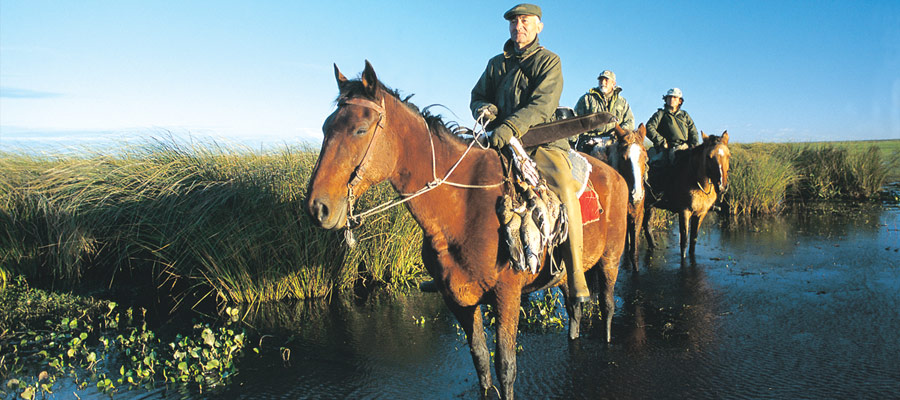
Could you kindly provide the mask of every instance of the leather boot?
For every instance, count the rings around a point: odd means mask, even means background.
[[[562,195],[560,200],[565,204],[568,216],[568,223],[569,229],[567,242],[564,246],[563,256],[567,274],[567,282],[570,296],[575,304],[590,301],[590,294],[584,274],[583,263],[583,230],[580,204],[574,192],[569,192],[567,196]]]

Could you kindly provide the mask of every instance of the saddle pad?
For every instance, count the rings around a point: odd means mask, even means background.
[[[582,217],[582,224],[585,225],[592,222],[598,221],[602,212],[602,209],[600,205],[598,196],[592,185],[589,185],[587,190],[585,190],[579,198]]]
[[[585,158],[576,152],[570,149],[567,154],[572,168],[572,174],[575,181],[580,183],[580,189],[576,194],[580,198],[584,193],[589,181],[589,176],[592,168],[590,162]]]

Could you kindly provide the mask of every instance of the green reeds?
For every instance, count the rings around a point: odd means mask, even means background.
[[[421,271],[417,246],[406,246],[416,235],[415,223],[402,206],[391,210],[359,229],[360,245],[348,251],[340,234],[315,228],[303,209],[302,198],[318,152],[309,148],[288,148],[269,153],[220,146],[216,144],[186,145],[170,142],[157,142],[122,150],[114,155],[90,154],[86,156],[46,157],[0,153],[0,220],[4,228],[0,235],[0,265],[7,271],[49,281],[58,286],[74,286],[87,279],[112,287],[122,284],[151,283],[176,303],[211,297],[224,301],[247,302],[323,297],[357,284],[360,277],[389,286],[403,284]],[[362,202],[382,202],[396,195],[386,186],[363,197]],[[363,262],[363,274],[356,267]]]
[[[785,159],[774,154],[776,148],[771,145],[732,145],[729,176],[729,186],[722,201],[728,205],[730,214],[735,217],[757,214],[768,214],[778,212],[784,204],[786,189],[796,181],[797,177],[790,160]]]
[[[18,273],[65,288],[88,281],[112,288],[146,284],[175,303],[189,306],[203,298],[249,303],[285,299],[325,297],[353,287],[401,287],[423,274],[419,249],[421,232],[403,205],[371,217],[354,231],[360,242],[353,250],[344,246],[342,233],[315,228],[303,208],[303,196],[317,157],[317,149],[288,147],[268,152],[210,144],[188,144],[158,141],[109,153],[83,152],[78,156],[41,156],[0,152],[0,287]],[[899,167],[896,151],[883,158],[877,148],[852,152],[832,146],[809,147],[786,144],[732,145],[730,184],[724,200],[732,214],[776,213],[791,195],[802,198],[871,197],[880,191],[889,173]],[[360,211],[397,197],[390,187],[384,184],[372,188],[356,205]],[[671,225],[671,219],[656,212],[655,226]]]
[[[816,146],[794,147],[789,155],[800,176],[795,189],[797,196],[806,199],[825,199],[842,198],[863,199],[874,198],[881,192],[889,174],[897,167],[898,155],[894,154],[883,159],[879,146],[872,145],[863,150],[851,152],[846,148],[829,145],[818,145]]]

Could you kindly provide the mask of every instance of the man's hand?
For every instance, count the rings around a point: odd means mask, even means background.
[[[504,124],[496,128],[490,136],[489,141],[492,148],[500,149],[508,144],[513,135],[514,137],[513,130],[508,126]]]
[[[497,118],[498,110],[496,106],[492,104],[487,104],[478,109],[477,112],[478,118],[484,117],[487,122],[491,121]]]

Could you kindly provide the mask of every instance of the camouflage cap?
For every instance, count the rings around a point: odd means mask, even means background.
[[[606,78],[612,81],[616,81],[616,76],[612,71],[608,70],[603,70],[597,79]]]
[[[505,20],[510,20],[519,15],[536,15],[539,19],[542,18],[542,12],[540,7],[534,4],[522,3],[524,4],[519,4],[513,7],[509,10],[505,12],[503,16]]]

